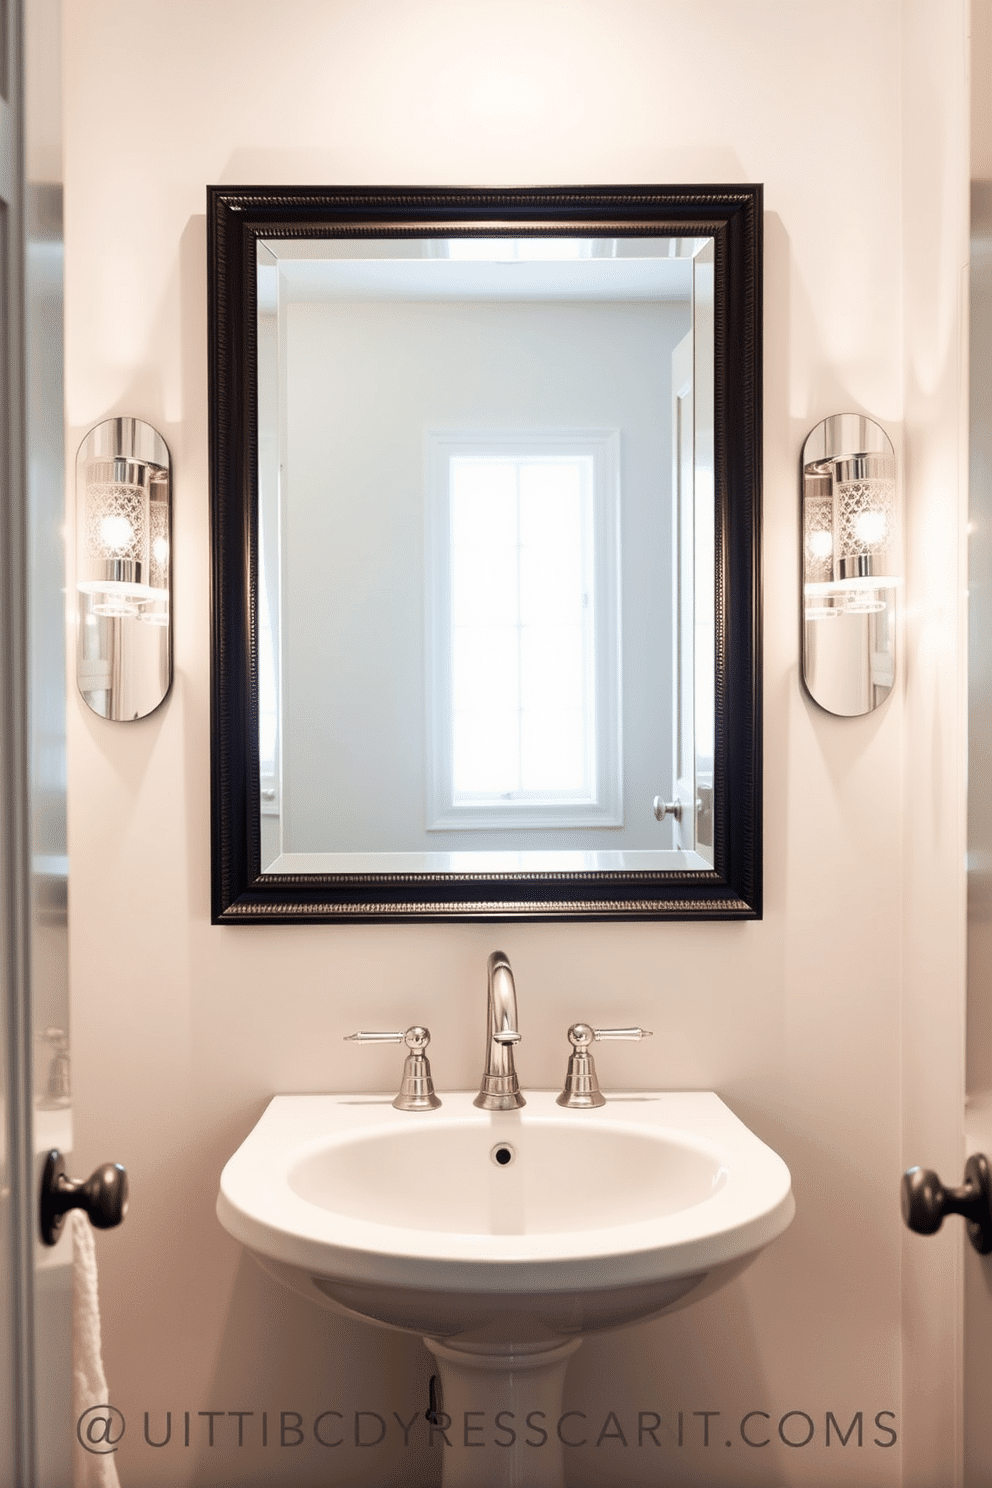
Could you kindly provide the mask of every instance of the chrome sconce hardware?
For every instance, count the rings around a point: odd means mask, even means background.
[[[812,699],[825,710],[839,716],[857,717],[878,708],[894,686],[896,659],[896,595],[902,585],[894,450],[886,432],[871,419],[859,414],[839,414],[823,420],[809,433],[802,452],[802,628],[803,680]]]
[[[939,1230],[946,1214],[961,1214],[965,1219],[969,1238],[974,1248],[982,1255],[992,1253],[992,1177],[988,1160],[984,1154],[975,1154],[967,1159],[964,1184],[957,1188],[945,1188],[935,1171],[914,1166],[904,1173],[901,1183],[901,1205],[903,1218],[908,1228],[919,1234],[930,1235]]]
[[[64,1157],[56,1148],[48,1152],[43,1169],[40,1196],[40,1231],[42,1243],[49,1246],[55,1245],[60,1235],[66,1213],[72,1208],[84,1210],[94,1228],[107,1229],[118,1226],[126,1215],[128,1204],[128,1180],[126,1170],[119,1164],[105,1164],[95,1170],[87,1180],[66,1178]]]
[[[602,1106],[607,1102],[599,1086],[594,1060],[589,1048],[593,1041],[622,1040],[636,1041],[652,1036],[652,1031],[637,1027],[596,1029],[585,1023],[572,1024],[567,1033],[573,1050],[569,1057],[564,1089],[555,1102],[562,1107],[586,1109]]]
[[[436,1109],[442,1104],[435,1092],[428,1058],[426,1052],[431,1036],[427,1027],[413,1025],[404,1032],[376,1032],[360,1031],[346,1037],[346,1041],[360,1043],[405,1043],[408,1050],[404,1065],[400,1089],[392,1104],[396,1109],[406,1111],[420,1111]]]
[[[145,717],[161,704],[170,689],[172,674],[171,627],[171,459],[164,440],[153,427],[138,419],[121,416],[99,424],[82,440],[76,460],[76,595],[78,624],[76,670],[78,688],[89,709],[108,720],[129,721]]]

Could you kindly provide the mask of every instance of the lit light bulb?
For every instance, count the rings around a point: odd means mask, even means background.
[[[100,523],[100,538],[103,545],[109,552],[121,552],[127,549],[134,539],[134,528],[127,517],[120,515],[108,515],[101,518]]]
[[[874,545],[883,541],[887,534],[887,526],[885,512],[869,509],[859,514],[855,521],[855,530],[857,538],[866,545]]]
[[[829,531],[821,530],[811,534],[809,542],[810,551],[812,556],[821,560],[829,558],[833,551],[833,540],[832,535]]]

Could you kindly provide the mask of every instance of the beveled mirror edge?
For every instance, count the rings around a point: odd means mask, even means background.
[[[461,920],[752,919],[762,915],[761,584],[762,186],[732,184],[498,189],[208,186],[208,368],[211,528],[211,802],[212,920],[214,924]],[[715,632],[716,636],[714,801],[715,869],[711,872],[490,875],[261,875],[258,758],[249,741],[257,737],[258,699],[254,677],[257,558],[255,243],[264,237],[422,234],[438,222],[496,234],[512,223],[556,233],[593,225],[612,236],[654,228],[666,236],[713,236],[716,255],[715,392]]]

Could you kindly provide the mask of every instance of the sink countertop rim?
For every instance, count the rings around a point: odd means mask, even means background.
[[[263,1116],[224,1169],[216,1210],[225,1228],[251,1250],[314,1273],[360,1284],[371,1280],[369,1257],[374,1255],[376,1283],[450,1291],[513,1290],[532,1292],[601,1289],[604,1257],[610,1256],[626,1285],[699,1271],[701,1248],[704,1267],[732,1261],[765,1245],[787,1227],[795,1211],[789,1172],[783,1160],[756,1136],[713,1091],[622,1091],[593,1111],[572,1111],[555,1105],[556,1092],[527,1090],[528,1105],[521,1111],[488,1114],[472,1106],[474,1092],[443,1092],[440,1112],[414,1114],[395,1111],[390,1094],[351,1092],[335,1095],[282,1095],[273,1097]],[[284,1180],[290,1157],[321,1149],[328,1135],[313,1132],[313,1123],[329,1106],[335,1110],[342,1140],[361,1131],[411,1129],[411,1121],[490,1127],[496,1142],[530,1120],[619,1127],[650,1133],[683,1135],[728,1164],[730,1176],[709,1198],[674,1214],[591,1230],[498,1236],[504,1255],[492,1257],[493,1235],[403,1228],[341,1215],[295,1195]],[[734,1170],[744,1162],[758,1178],[757,1193],[743,1194]],[[256,1165],[267,1159],[268,1178],[260,1183]],[[273,1223],[273,1212],[285,1217],[282,1223]]]

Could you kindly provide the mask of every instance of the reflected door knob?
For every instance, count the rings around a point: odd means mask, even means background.
[[[683,809],[680,801],[665,802],[661,796],[654,796],[653,801],[653,813],[658,821],[664,821],[666,816],[671,815],[677,823],[682,821]]]
[[[119,1164],[105,1164],[98,1168],[85,1180],[69,1179],[65,1173],[65,1158],[54,1148],[47,1155],[42,1176],[40,1203],[40,1230],[43,1243],[50,1246],[57,1243],[68,1209],[79,1208],[85,1211],[93,1227],[107,1229],[119,1225],[126,1214],[128,1201],[128,1181],[125,1169]]]
[[[903,1217],[907,1226],[916,1233],[927,1235],[935,1233],[941,1226],[946,1214],[960,1214],[965,1218],[970,1242],[980,1254],[992,1253],[992,1176],[987,1158],[982,1154],[975,1154],[967,1160],[964,1183],[959,1188],[946,1188],[933,1170],[912,1167],[903,1175],[901,1187],[901,1204]]]

